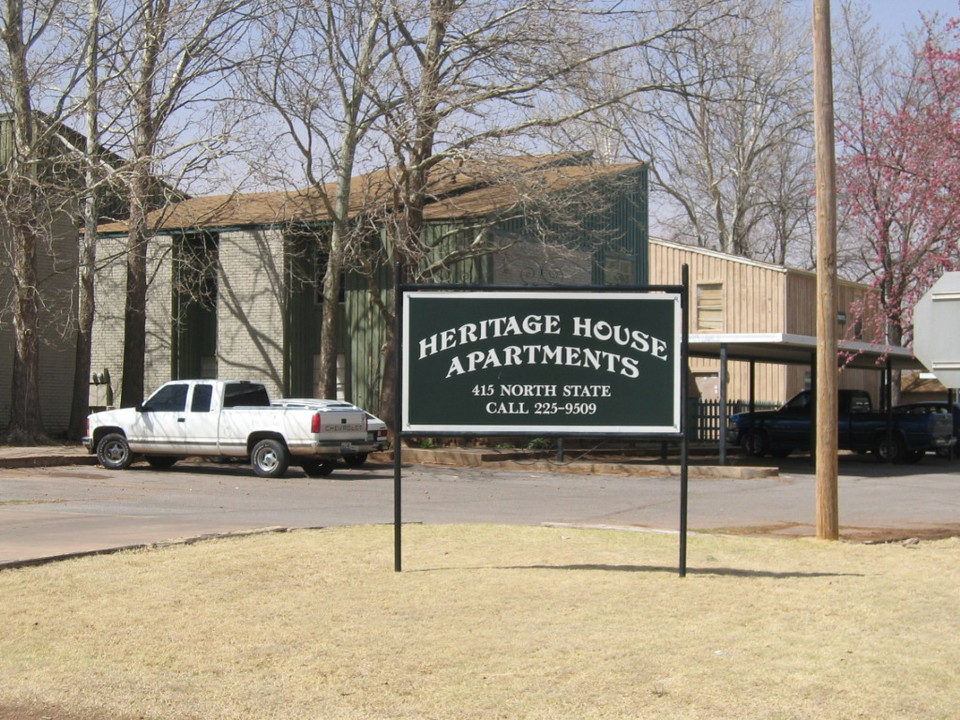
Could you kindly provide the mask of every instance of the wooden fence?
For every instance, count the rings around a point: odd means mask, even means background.
[[[695,430],[692,440],[698,442],[719,443],[720,432],[726,428],[729,416],[737,413],[750,411],[749,403],[745,401],[731,401],[727,402],[726,412],[721,415],[721,405],[719,401],[698,399],[693,407],[691,408]],[[776,403],[764,402],[754,402],[754,409],[758,411],[775,409],[780,405]]]

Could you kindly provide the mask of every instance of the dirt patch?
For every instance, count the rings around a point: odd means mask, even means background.
[[[47,704],[39,704],[11,705],[0,704],[0,720],[120,720],[119,716],[112,716],[88,714],[78,715],[67,709]]]
[[[867,528],[863,529],[853,528],[844,528],[843,539],[873,544],[904,542],[919,540],[923,541],[940,540],[955,537],[960,537],[960,524],[937,527],[921,528]]]
[[[841,540],[869,544],[898,543],[913,541],[928,541],[941,540],[954,537],[960,537],[960,524],[950,524],[938,526],[905,528],[894,527],[888,528],[862,528],[845,526],[841,530]],[[813,537],[816,529],[810,524],[784,522],[762,525],[714,528],[712,532],[737,536],[786,537],[792,538],[803,537]]]

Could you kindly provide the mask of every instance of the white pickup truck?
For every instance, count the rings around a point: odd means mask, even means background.
[[[306,398],[286,398],[272,401],[273,406],[311,408],[320,410],[341,409],[351,409],[363,412],[367,422],[367,437],[365,443],[357,443],[355,449],[343,454],[342,459],[347,466],[354,468],[359,467],[365,463],[369,453],[384,450],[388,443],[387,425],[378,417],[348,402],[341,400]]]
[[[83,443],[90,453],[96,453],[101,464],[110,469],[125,469],[141,454],[155,468],[170,468],[178,459],[190,456],[247,458],[257,476],[270,478],[282,476],[291,464],[300,465],[309,477],[323,477],[330,474],[341,456],[358,451],[367,438],[366,413],[356,408],[329,408],[272,406],[266,389],[262,384],[243,381],[179,380],[163,384],[141,405],[89,414]]]

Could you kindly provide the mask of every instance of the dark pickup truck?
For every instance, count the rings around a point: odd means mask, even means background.
[[[880,462],[916,462],[929,450],[948,448],[954,443],[952,424],[948,416],[933,414],[914,414],[894,411],[888,416],[885,412],[874,412],[869,393],[858,390],[839,390],[838,395],[838,448],[863,453],[873,451]],[[728,426],[728,443],[740,446],[747,455],[757,457],[767,454],[783,457],[796,450],[809,450],[811,446],[811,414],[814,398],[811,391],[802,391],[776,411],[747,412],[731,415]]]

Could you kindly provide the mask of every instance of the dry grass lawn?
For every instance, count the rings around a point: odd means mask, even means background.
[[[0,718],[146,719],[541,718],[877,719],[957,720],[960,709],[960,620],[960,538],[906,546],[691,535],[686,579],[677,576],[678,540],[672,535],[612,531],[490,526],[405,526],[403,573],[393,573],[392,526],[343,528],[255,536],[86,558],[1,573]]]

